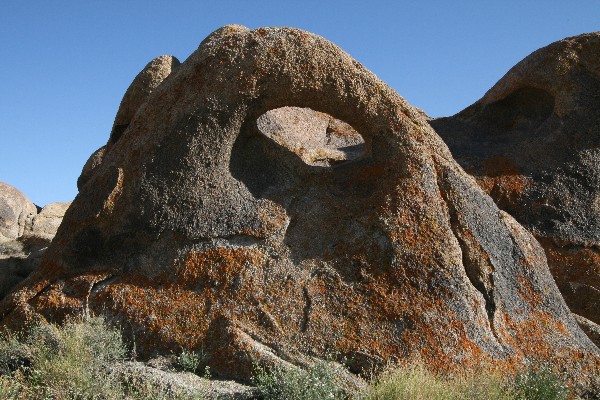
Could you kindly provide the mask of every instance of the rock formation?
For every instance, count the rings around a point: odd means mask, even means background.
[[[46,245],[50,243],[56,234],[66,211],[69,207],[71,203],[69,202],[57,202],[55,203],[51,203],[43,207],[38,214],[34,215],[31,221],[31,225],[30,229],[26,229],[22,235],[25,240],[33,240],[42,242]]]
[[[103,314],[120,324],[135,340],[140,355],[202,349],[213,374],[243,381],[249,378],[254,364],[303,365],[330,354],[340,358],[351,372],[367,371],[393,361],[417,356],[440,371],[488,361],[515,368],[526,360],[541,359],[564,367],[585,386],[599,368],[598,350],[579,328],[550,275],[541,246],[511,216],[501,210],[454,161],[448,149],[417,110],[338,47],[318,36],[290,28],[262,28],[251,31],[241,26],[226,26],[212,33],[185,62],[171,70],[143,101],[130,106],[122,133],[111,136],[103,154],[84,181],[39,269],[0,304],[3,326],[18,326],[32,320],[59,320],[67,314],[84,311]],[[281,107],[298,107],[293,111],[320,125],[304,137],[289,120],[291,111]],[[308,108],[333,116],[328,117],[297,109]],[[304,153],[293,143],[303,143],[312,150]],[[322,137],[335,137],[329,144]]]
[[[533,233],[544,247],[550,268],[572,312],[600,324],[600,31],[562,40],[536,51],[512,68],[483,98],[453,117],[435,120],[430,123],[447,143],[459,163],[476,178],[481,187],[495,200],[500,208],[508,212]]]
[[[116,116],[110,136],[109,144],[115,143],[127,128],[130,122],[140,107],[144,104],[148,97],[164,80],[180,63],[175,57],[169,56],[159,56],[146,65],[146,67],[137,75],[125,94],[123,98]]]
[[[22,193],[17,189],[0,181],[0,299],[6,295],[12,288],[26,277],[37,267],[44,252],[56,233],[64,214],[70,203],[52,203],[42,208],[38,215],[38,208]]]
[[[32,219],[37,213],[37,208],[24,194],[14,187],[0,181],[0,241],[14,240],[23,235],[25,231],[31,227]]]
[[[86,162],[78,179],[77,184],[78,189],[81,190],[81,188],[89,178],[92,174],[96,167],[100,165],[102,161],[106,148],[106,146],[103,146],[98,149],[90,156]]]
[[[85,184],[97,166],[101,164],[107,146],[117,141],[127,128],[131,120],[137,111],[144,103],[153,90],[157,88],[171,72],[173,68],[175,68],[181,63],[175,57],[169,56],[159,56],[146,65],[146,66],[135,78],[123,97],[112,128],[108,145],[100,148],[91,155],[84,166],[77,183],[79,190]]]

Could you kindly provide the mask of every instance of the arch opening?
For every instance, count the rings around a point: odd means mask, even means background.
[[[331,167],[358,160],[365,156],[365,142],[362,136],[350,125],[327,114],[307,108],[293,107],[282,107],[270,110],[260,116],[256,121],[259,132],[284,148],[295,154],[307,165],[319,167]]]

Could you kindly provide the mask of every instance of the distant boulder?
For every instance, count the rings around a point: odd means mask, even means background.
[[[475,177],[481,187],[495,200],[499,207],[512,215],[533,233],[544,247],[550,268],[560,289],[572,311],[600,324],[600,31],[564,39],[534,52],[514,67],[476,103],[452,117],[433,120],[431,124],[447,143],[454,156],[464,169]]]
[[[38,215],[37,207],[22,193],[17,189],[0,181],[0,299],[4,297],[10,290],[30,274],[38,265],[47,247],[54,237],[61,222],[64,214],[70,203],[53,203],[43,207]]]
[[[345,122],[335,119],[327,114],[315,111],[309,108],[287,107],[281,107],[267,112],[257,119],[257,128],[265,135],[283,147],[296,154],[308,165],[321,166],[331,166],[361,157],[364,153],[364,140],[361,135]]]
[[[69,202],[58,202],[54,203],[51,203],[43,207],[38,214],[32,218],[31,227],[23,233],[23,239],[46,241],[48,245],[53,239],[62,221],[64,215],[71,203]]]
[[[33,217],[37,214],[37,208],[22,192],[10,185],[0,182],[0,240],[13,240],[22,236],[25,231],[31,227]]]
[[[252,31],[242,26],[225,26],[207,37],[196,51],[147,96],[120,135],[112,134],[101,161],[89,174],[38,269],[0,304],[3,326],[18,327],[32,320],[59,320],[70,314],[84,312],[103,314],[134,338],[140,357],[190,350],[202,351],[213,375],[248,382],[255,365],[291,367],[334,356],[353,373],[368,372],[396,361],[418,358],[437,371],[462,369],[486,361],[511,369],[532,361],[551,362],[565,369],[580,385],[590,385],[600,367],[599,351],[580,329],[556,287],[538,242],[508,214],[500,210],[461,168],[418,110],[334,44],[316,35],[292,28],[260,28]],[[349,374],[343,378],[355,383],[359,378]]]

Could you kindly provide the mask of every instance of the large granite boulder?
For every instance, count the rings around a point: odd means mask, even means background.
[[[85,311],[107,315],[133,337],[141,356],[201,349],[214,375],[248,381],[254,365],[304,365],[318,358],[337,356],[351,372],[367,371],[394,361],[417,357],[439,371],[465,367],[487,361],[512,369],[532,360],[551,361],[564,368],[583,385],[589,385],[600,364],[599,352],[576,323],[550,275],[541,246],[511,216],[501,210],[455,162],[445,144],[430,127],[422,114],[341,49],[319,36],[290,28],[261,28],[252,31],[240,26],[226,26],[212,33],[188,59],[174,70],[149,94],[120,136],[112,135],[101,161],[82,185],[39,269],[0,304],[2,325],[15,327],[32,320],[59,320],[69,314]],[[325,152],[324,158],[306,157],[293,145],[301,134],[289,120],[291,111],[298,114],[297,124],[309,126],[307,135],[329,135],[339,119],[352,127],[349,141],[306,138],[299,140]],[[313,112],[281,107],[308,108],[333,116],[313,130],[303,117],[319,124]],[[349,157],[330,157],[350,146],[357,146]]]
[[[550,268],[560,289],[572,311],[596,323],[600,322],[600,31],[562,40],[536,51],[515,66],[476,103],[452,117],[435,120],[430,123],[447,143],[459,163],[474,176],[482,188],[494,198],[500,208],[508,212],[533,233],[544,247]]]
[[[3,182],[0,182],[0,241],[14,240],[22,236],[25,231],[31,227],[32,219],[37,213],[37,208],[24,194],[14,187]]]

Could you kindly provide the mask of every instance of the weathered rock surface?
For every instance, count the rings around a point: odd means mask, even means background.
[[[82,187],[88,180],[93,173],[96,167],[98,167],[102,162],[103,157],[106,150],[106,146],[103,146],[98,149],[90,156],[86,162],[78,179],[77,184],[78,189],[81,190]]]
[[[173,398],[199,398],[209,400],[250,400],[259,398],[257,389],[231,381],[222,381],[203,378],[189,372],[179,372],[155,368],[139,362],[125,362],[114,366],[113,373],[129,387],[141,393],[148,391],[153,394],[157,392]]]
[[[541,246],[512,217],[502,211],[455,162],[446,146],[416,109],[339,48],[321,37],[291,28],[262,28],[252,31],[240,26],[226,26],[211,34],[190,57],[149,94],[120,136],[112,135],[102,160],[81,188],[39,269],[0,304],[3,326],[18,326],[29,320],[59,319],[70,313],[84,311],[105,314],[135,337],[138,353],[148,356],[187,349],[204,351],[211,371],[218,376],[247,382],[255,362],[262,365],[304,365],[329,354],[338,355],[352,373],[369,370],[400,359],[418,357],[439,370],[461,368],[485,360],[513,368],[528,359],[542,359],[563,367],[581,382],[589,385],[599,366],[598,350],[581,330],[563,300],[549,272]],[[263,114],[286,106],[313,109],[348,123],[365,140],[360,157],[312,166],[259,126]],[[305,138],[284,117],[280,127],[311,145],[321,139]]]
[[[127,90],[120,104],[110,135],[110,139],[107,145],[101,147],[92,154],[87,161],[77,182],[78,189],[81,190],[82,186],[87,182],[97,166],[101,164],[107,148],[117,141],[127,128],[130,122],[138,110],[145,102],[148,97],[171,73],[180,63],[178,59],[172,56],[167,55],[163,55],[154,59],[149,63],[145,67],[135,78]]]
[[[512,68],[482,99],[453,117],[435,120],[430,123],[447,143],[459,163],[476,178],[481,187],[494,198],[499,207],[512,215],[535,235],[544,247],[550,268],[562,293],[572,311],[600,324],[600,56],[600,31],[562,40],[536,51]]]
[[[51,203],[43,207],[39,213],[32,218],[31,227],[24,232],[23,235],[24,239],[44,241],[48,244],[52,241],[62,221],[64,215],[71,203],[69,202],[57,202],[55,203]]]
[[[582,329],[594,343],[598,346],[600,346],[600,326],[592,321],[589,320],[581,316],[575,314],[575,318],[577,322]]]
[[[341,162],[359,159],[364,153],[364,139],[351,126],[324,113],[318,112],[309,108],[287,107],[282,107],[267,112],[257,119],[257,126],[260,131],[280,145],[297,154],[305,163],[315,166],[331,166]]]
[[[148,97],[171,73],[180,63],[174,56],[164,55],[156,58],[146,65],[146,66],[136,77],[125,93],[116,116],[110,136],[109,145],[119,140],[140,107],[144,104]]]
[[[24,194],[14,187],[3,182],[0,182],[0,241],[5,240],[13,240],[23,235],[24,231],[31,226],[32,219],[37,213],[37,208]]]
[[[0,299],[6,295],[9,291],[26,277],[39,265],[42,255],[53,238],[62,220],[64,213],[71,203],[53,203],[45,206],[38,215],[36,206],[22,193],[17,189],[0,181]]]

